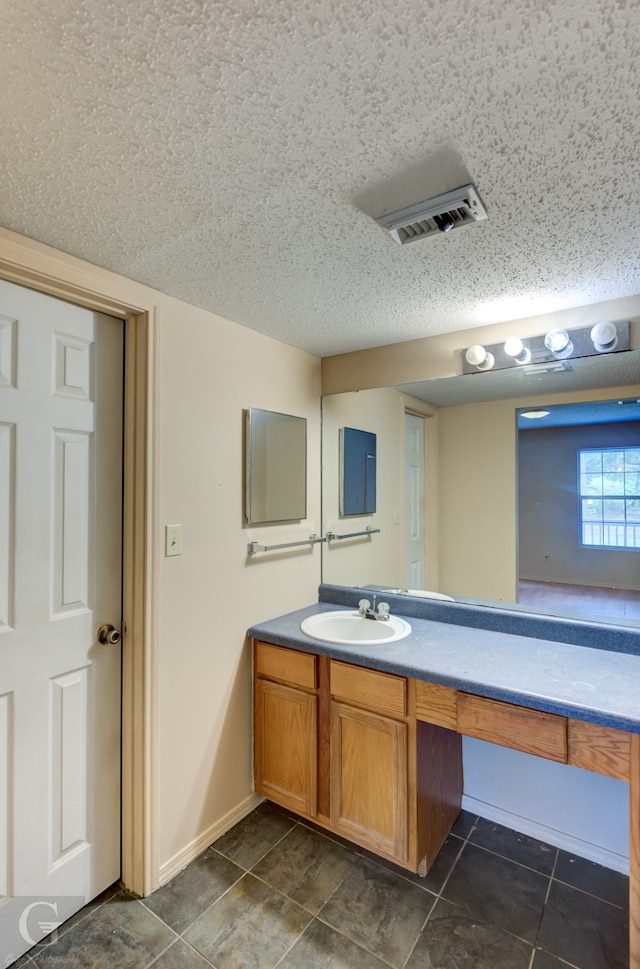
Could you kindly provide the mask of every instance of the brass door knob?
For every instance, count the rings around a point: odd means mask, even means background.
[[[99,629],[97,635],[98,640],[101,644],[108,645],[118,645],[121,640],[121,632],[112,625],[110,624],[103,624]]]

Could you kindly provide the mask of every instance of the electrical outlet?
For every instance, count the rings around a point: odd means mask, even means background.
[[[182,554],[182,525],[165,525],[165,557],[180,555]]]

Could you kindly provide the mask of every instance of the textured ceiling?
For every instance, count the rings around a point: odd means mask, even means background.
[[[354,0],[4,0],[0,6],[1,224],[321,356],[640,293],[640,197],[640,5],[634,0]],[[376,223],[374,217],[470,182],[476,185],[490,216],[485,222],[401,248]]]

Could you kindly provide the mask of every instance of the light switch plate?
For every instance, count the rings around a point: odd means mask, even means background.
[[[175,525],[165,525],[165,556],[168,557],[182,554],[182,527],[179,523]]]

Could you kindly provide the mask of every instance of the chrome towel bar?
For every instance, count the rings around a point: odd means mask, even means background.
[[[262,545],[256,541],[252,541],[247,544],[247,555],[252,556],[259,552],[270,552],[276,550],[299,547],[321,543],[327,543],[332,541],[367,536],[378,533],[382,530],[378,528],[367,527],[365,530],[346,534],[336,534],[331,531],[327,531],[326,536],[320,537],[313,533],[306,540],[270,545]]]

